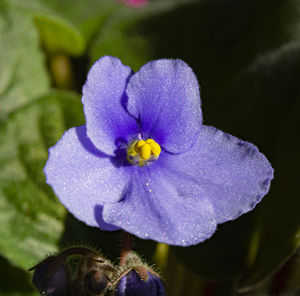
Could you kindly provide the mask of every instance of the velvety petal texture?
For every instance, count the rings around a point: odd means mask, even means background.
[[[146,138],[150,137],[155,140],[168,151],[174,153],[178,153],[188,150],[196,141],[201,127],[202,119],[201,106],[198,82],[191,68],[181,60],[164,60],[152,61],[145,65],[136,73],[131,78],[128,84],[126,91],[128,95],[128,111],[141,122],[142,135]]]
[[[47,183],[51,185],[60,200],[66,207],[71,212],[79,219],[92,226],[98,226],[99,224],[95,216],[95,209],[97,205],[109,202],[117,201],[122,197],[122,193],[128,185],[129,181],[129,177],[122,167],[118,167],[114,164],[114,160],[97,150],[87,136],[85,125],[80,127],[72,128],[65,133],[60,141],[53,147],[50,150],[49,158],[44,169]]]
[[[159,277],[149,272],[148,272],[148,279],[146,280],[141,279],[137,272],[133,270],[125,276],[122,277],[118,284],[115,294],[117,296],[142,296],[140,295],[147,296],[164,296],[166,295],[163,283],[162,282]]]
[[[92,226],[97,226],[104,230],[123,229],[143,239],[151,239],[168,244],[184,246],[194,245],[207,239],[214,233],[218,224],[234,219],[254,208],[268,192],[273,175],[273,170],[267,159],[255,146],[224,133],[212,127],[202,125],[199,88],[195,75],[189,66],[180,60],[161,60],[150,62],[134,74],[116,58],[104,57],[95,63],[88,75],[87,81],[83,89],[83,102],[87,125],[70,129],[54,147],[50,148],[50,154],[44,170],[46,179],[67,209],[79,219]],[[143,284],[134,275],[129,279],[124,279],[126,286]],[[156,146],[144,143],[147,138],[154,140]],[[143,148],[145,159],[138,158]],[[146,153],[152,153],[148,163]],[[152,146],[161,153],[154,154]],[[132,293],[119,295],[141,295]],[[135,157],[136,163],[132,161],[130,157]],[[134,146],[140,143],[145,146]]]
[[[89,138],[98,149],[109,155],[114,155],[117,148],[117,141],[125,139],[126,141],[137,134],[137,124],[135,119],[129,115],[124,106],[127,100],[125,92],[126,86],[132,73],[131,69],[127,66],[124,66],[119,59],[107,56],[100,59],[94,64],[89,73],[85,84],[83,88],[83,94],[82,101],[84,105],[84,111],[86,119],[87,133]]]
[[[216,229],[217,224],[213,207],[209,200],[204,196],[189,195],[178,191],[176,184],[169,182],[162,171],[159,170],[155,164],[151,166],[136,170],[127,192],[121,201],[113,203],[105,203],[103,211],[103,217],[105,222],[122,228],[129,232],[134,234],[141,238],[147,239],[151,239],[169,244],[183,246],[196,244],[206,239],[212,235]]]
[[[163,154],[158,164],[162,170],[166,171],[165,175],[175,184],[180,184],[180,191],[192,194],[196,194],[201,198],[207,198],[213,206],[218,224],[235,219],[242,214],[252,210],[257,203],[261,201],[262,197],[268,192],[273,175],[273,170],[270,164],[264,155],[252,144],[245,142],[212,127],[206,126],[202,126],[199,138],[195,146],[187,152],[179,155]]]

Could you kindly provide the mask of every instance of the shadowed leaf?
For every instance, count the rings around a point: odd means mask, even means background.
[[[63,230],[63,219],[65,211],[62,205],[58,202],[51,189],[45,182],[45,177],[42,171],[48,156],[48,147],[54,145],[68,128],[78,125],[83,124],[83,114],[81,102],[77,96],[64,92],[53,92],[14,112],[0,127],[0,224],[6,226],[0,228],[0,252],[15,264],[26,269],[35,264],[45,256],[57,249],[59,239]]]

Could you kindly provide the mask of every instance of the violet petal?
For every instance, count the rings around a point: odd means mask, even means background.
[[[98,60],[93,66],[89,72],[86,83],[83,88],[83,94],[82,101],[84,105],[84,111],[86,119],[87,133],[89,138],[98,149],[109,155],[114,155],[117,148],[117,143],[118,139],[128,140],[137,135],[137,124],[135,119],[125,110],[124,105],[127,100],[125,90],[128,80],[132,73],[131,69],[127,66],[124,66],[119,59],[112,57],[105,56]]]
[[[208,199],[195,196],[180,196],[175,186],[165,178],[164,173],[153,164],[151,168],[138,168],[130,186],[121,201],[113,203],[104,203],[103,218],[106,223],[112,224],[125,230],[143,239],[151,239],[169,244],[185,246],[199,243],[210,237],[216,229],[216,221],[214,211],[212,206]]]
[[[163,59],[150,62],[145,65],[136,73],[131,77],[127,87],[128,101],[127,109],[141,124],[142,134],[144,138],[151,137],[169,152],[178,153],[188,150],[196,141],[201,127],[202,117],[201,106],[198,82],[192,70],[187,64],[180,60],[171,60]]]
[[[116,167],[112,159],[95,148],[92,143],[86,135],[86,126],[79,126],[81,127],[72,128],[65,133],[60,141],[53,147],[49,149],[50,154],[44,170],[47,182],[53,189],[60,200],[71,213],[78,219],[91,226],[98,226],[99,222],[95,220],[94,210],[97,205],[107,202],[116,202],[122,197],[122,193],[126,185],[129,181],[130,175],[125,172],[123,167]]]
[[[198,141],[190,151],[179,155],[174,155],[165,153],[159,158],[161,168],[166,170],[165,176],[175,183],[178,191],[187,194],[197,194],[201,197],[205,197],[212,203],[219,224],[236,218],[242,214],[252,210],[255,206],[269,190],[270,184],[273,177],[273,170],[270,164],[264,155],[252,144],[245,142],[212,127],[206,126],[202,126]]]

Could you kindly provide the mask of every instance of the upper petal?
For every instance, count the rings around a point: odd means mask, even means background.
[[[103,203],[117,201],[122,197],[122,193],[128,183],[127,178],[128,175],[124,173],[123,167],[116,168],[111,158],[97,150],[86,135],[86,129],[84,125],[79,127],[72,128],[65,133],[60,141],[53,147],[49,151],[49,157],[44,170],[47,182],[53,189],[60,200],[65,206],[75,217],[89,225],[94,226],[99,226],[99,217],[95,216],[96,208]]]
[[[169,152],[176,153],[182,152],[188,149],[196,142],[202,122],[202,117],[201,106],[198,82],[191,68],[181,60],[170,60],[164,59],[151,62],[145,65],[136,73],[131,78],[127,86],[128,102],[127,109],[134,117],[140,121],[143,135],[145,138],[152,137]]]
[[[128,80],[132,73],[130,68],[123,65],[119,59],[113,57],[105,56],[98,60],[92,67],[88,74],[87,80],[83,88],[83,94],[82,101],[84,105],[84,111],[86,119],[87,133],[94,145],[103,152],[109,155],[114,155],[114,151],[117,149],[116,142],[119,138],[127,140],[137,133],[137,124],[135,119],[125,110],[124,105],[126,98],[125,90]]]
[[[169,177],[172,182],[176,183],[180,191],[195,194],[209,199],[213,206],[219,223],[234,219],[242,214],[252,210],[255,206],[269,190],[270,183],[273,177],[273,170],[270,164],[264,155],[253,145],[247,142],[242,141],[212,127],[202,126],[199,138],[197,142],[190,151],[179,155],[174,155],[165,153],[161,155],[158,163],[165,172],[166,178]]]
[[[104,221],[124,229],[129,232],[143,239],[151,239],[168,244],[185,246],[196,244],[209,238],[214,232],[216,228],[216,221],[213,208],[209,201],[204,197],[190,195],[180,196],[175,186],[164,177],[164,174],[155,168],[155,164],[150,168],[146,167],[137,169],[136,174],[132,180],[130,187],[121,201],[104,205],[103,215]]]

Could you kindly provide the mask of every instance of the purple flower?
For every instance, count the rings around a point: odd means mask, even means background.
[[[86,125],[72,128],[66,132],[58,143],[50,149],[50,155],[44,170],[47,178],[47,183],[51,185],[58,197],[70,212],[90,226],[98,226],[104,230],[115,230],[121,228],[143,239],[151,239],[169,244],[186,246],[196,244],[209,238],[215,232],[217,224],[232,220],[253,209],[268,191],[273,174],[273,169],[263,154],[254,146],[209,126],[202,125],[202,115],[198,82],[191,68],[181,60],[169,60],[165,59],[149,62],[136,73],[113,57],[103,57],[94,64],[88,75],[87,81],[83,88],[83,101]]]

